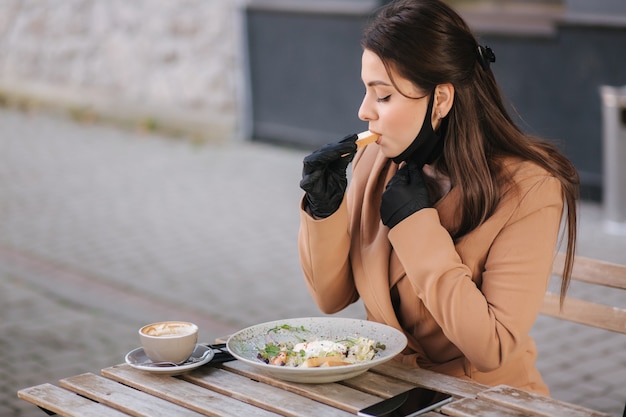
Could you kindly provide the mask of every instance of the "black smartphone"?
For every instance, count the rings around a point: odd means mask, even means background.
[[[358,411],[358,416],[367,417],[408,417],[417,416],[431,410],[438,408],[452,400],[452,396],[448,394],[441,392],[421,387],[416,387],[407,391],[384,400]]]

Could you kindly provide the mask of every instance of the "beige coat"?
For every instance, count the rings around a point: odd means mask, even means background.
[[[538,314],[548,282],[563,208],[560,182],[536,165],[511,159],[506,161],[506,169],[512,173],[515,186],[508,188],[495,212],[484,224],[454,243],[448,231],[454,229],[459,196],[455,187],[433,208],[423,209],[404,220],[390,231],[380,220],[379,208],[383,189],[398,167],[382,155],[375,144],[358,153],[353,162],[353,173],[347,195],[338,211],[326,219],[315,220],[301,209],[299,244],[301,263],[310,292],[323,313],[335,313],[361,298],[366,309],[368,319],[403,330],[408,339],[408,346],[401,358],[405,363],[490,385],[505,384],[548,395],[548,390],[535,366],[536,348],[529,332]],[[397,299],[392,304],[392,293]]]

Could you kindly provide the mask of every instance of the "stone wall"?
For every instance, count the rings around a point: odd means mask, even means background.
[[[242,86],[240,1],[230,0],[1,0],[0,5],[0,91],[4,101],[19,99],[71,110],[76,113],[87,112],[126,121],[144,120],[152,123],[198,133],[210,137],[230,137],[239,130],[236,123]]]

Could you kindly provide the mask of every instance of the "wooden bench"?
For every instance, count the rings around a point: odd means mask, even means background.
[[[599,328],[616,332],[626,334],[626,306],[613,306],[585,300],[571,296],[566,297],[561,309],[559,294],[548,291],[545,296],[541,313],[546,315],[565,320]],[[576,256],[571,277],[572,282],[577,281],[609,288],[626,290],[626,266],[584,257]],[[558,253],[553,264],[553,275],[561,277],[565,260],[564,253]]]

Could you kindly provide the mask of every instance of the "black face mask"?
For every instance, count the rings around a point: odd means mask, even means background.
[[[433,129],[431,121],[432,110],[434,101],[434,91],[429,98],[428,106],[422,126],[417,136],[411,144],[400,154],[392,159],[395,163],[411,160],[417,163],[421,167],[425,164],[433,161],[443,152],[443,141],[437,133]],[[440,131],[445,130],[442,124]]]

